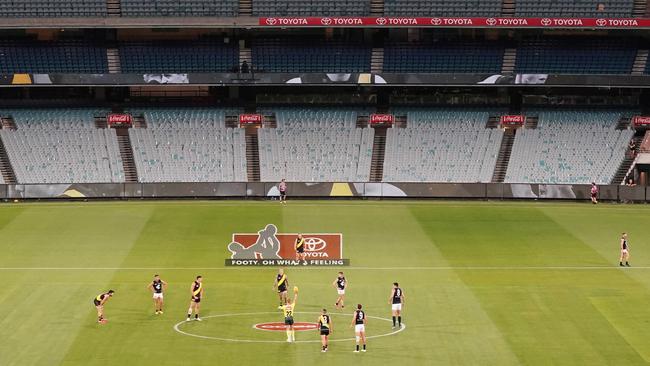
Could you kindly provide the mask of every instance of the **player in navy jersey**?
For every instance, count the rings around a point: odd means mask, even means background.
[[[190,307],[189,307],[186,321],[191,321],[192,310],[195,314],[195,321],[202,321],[199,315],[200,307],[200,303],[203,296],[204,292],[202,281],[202,276],[197,276],[195,281],[190,285],[191,298]]]
[[[628,235],[624,232],[621,237],[620,242],[620,251],[619,266],[624,266],[622,261],[625,261],[625,266],[630,266],[629,262],[629,245],[627,239]]]
[[[114,292],[113,290],[109,290],[108,292],[99,294],[99,295],[94,298],[93,303],[96,308],[98,316],[98,323],[104,324],[107,321],[104,317],[104,304],[113,296]]]
[[[365,313],[362,309],[362,305],[358,304],[353,316],[351,327],[355,327],[355,336],[356,348],[354,352],[357,353],[359,352],[359,343],[361,342],[363,346],[362,351],[366,353],[366,342],[365,327],[367,323],[367,318]]]
[[[288,283],[288,279],[285,273],[284,274],[284,269],[280,268],[273,287],[278,293],[281,307],[287,303],[287,292],[289,284]]]
[[[391,291],[391,294],[389,298],[389,302],[392,308],[392,316],[393,328],[397,327],[396,326],[396,319],[400,328],[401,328],[401,319],[402,321],[401,313],[405,298],[402,290],[397,282],[395,282]]]
[[[348,284],[343,272],[339,272],[337,277],[333,283],[333,285],[337,290],[338,297],[337,298],[336,303],[335,305],[337,309],[343,309],[344,307],[345,290],[346,290]]]
[[[157,274],[156,274],[153,281],[148,285],[148,289],[152,291],[153,295],[153,299],[155,311],[155,315],[163,314],[163,293],[167,287],[167,283],[159,278],[161,277]]]
[[[319,327],[319,331],[321,338],[322,348],[322,352],[328,352],[328,339],[332,332],[333,331],[331,319],[327,313],[327,309],[322,309],[321,315],[319,316],[318,323]]]

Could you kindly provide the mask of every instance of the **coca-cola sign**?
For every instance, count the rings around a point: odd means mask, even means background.
[[[240,114],[239,117],[239,121],[240,125],[259,124],[263,123],[262,122],[262,115],[260,114]]]
[[[369,119],[369,123],[372,124],[393,124],[394,120],[394,116],[391,114],[372,114]]]
[[[474,17],[264,17],[259,19],[258,26],[273,27],[293,27],[297,26],[316,27],[353,27],[357,26],[374,27],[473,27],[518,28],[584,28],[588,29],[601,28],[650,28],[650,19],[646,18],[547,18],[497,17],[478,18]]]
[[[650,126],[650,117],[639,116],[635,116],[633,119],[633,124],[636,126]]]
[[[109,126],[118,125],[130,125],[132,122],[132,116],[129,114],[121,113],[123,114],[114,113],[116,114],[109,114],[107,117],[107,122]]]
[[[500,121],[501,125],[518,126],[522,126],[525,122],[525,116],[521,115],[503,115],[505,116],[501,116]]]

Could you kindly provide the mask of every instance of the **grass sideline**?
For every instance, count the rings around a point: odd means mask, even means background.
[[[0,365],[213,365],[217,364],[318,365],[344,364],[459,365],[645,365],[650,363],[650,309],[650,256],[647,246],[648,229],[644,222],[650,207],[577,203],[441,201],[295,201],[281,207],[277,202],[245,201],[140,201],[120,202],[10,203],[0,207]],[[370,316],[390,319],[388,296],[391,282],[399,280],[407,297],[403,320],[408,327],[400,333],[370,340],[367,354],[353,354],[353,341],[333,342],[329,353],[320,354],[318,342],[297,344],[230,342],[185,336],[172,329],[187,313],[189,284],[198,273],[205,277],[206,296],[202,304],[205,322],[182,324],[181,328],[206,337],[265,341],[284,340],[284,333],[253,330],[254,323],[282,321],[272,289],[275,268],[223,268],[227,248],[232,232],[254,232],[272,222],[283,232],[341,232],[344,236],[344,252],[352,266],[343,269],[349,281],[348,307],[361,301]],[[326,307],[334,314],[335,290],[330,286],[339,268],[289,268],[290,283],[300,287],[297,321],[314,321],[319,308]],[[164,315],[156,316],[146,286],[156,271],[169,283]],[[91,298],[110,287],[117,292],[106,308],[109,324],[97,326]],[[633,269],[617,269],[619,232],[629,231]],[[353,337],[347,312],[334,315],[334,340]],[[391,333],[390,321],[369,319],[368,335]],[[297,332],[297,340],[319,340],[316,332]]]

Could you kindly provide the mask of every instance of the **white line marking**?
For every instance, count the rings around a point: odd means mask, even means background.
[[[411,267],[342,267],[338,266],[326,267],[307,267],[301,266],[287,267],[292,270],[329,270],[339,268],[347,270],[412,270],[416,271],[439,270],[504,270],[510,271],[525,270],[614,270],[619,269],[623,270],[646,269],[650,269],[650,266],[643,266],[621,267],[614,265],[609,266],[433,266]],[[240,270],[249,269],[259,269],[264,268],[271,269],[276,267],[0,267],[0,271],[148,271],[167,270],[174,271],[178,270],[199,271]]]
[[[276,340],[261,340],[239,339],[223,338],[199,335],[186,332],[180,329],[180,325],[186,323],[186,321],[181,321],[174,325],[173,329],[177,332],[181,334],[198,338],[216,340],[230,342],[257,343],[287,343],[286,341]],[[244,313],[220,314],[203,317],[202,319],[225,317],[238,316],[278,314],[278,312],[257,312],[255,313]],[[403,322],[400,329],[387,333],[370,336],[366,336],[366,339],[372,339],[394,335],[406,329],[406,326]],[[292,343],[321,343],[320,339],[318,340],[308,340],[296,341]],[[352,341],[356,338],[346,338],[344,339],[338,339],[330,340],[330,342],[337,342]],[[384,318],[366,315],[369,318],[391,322],[393,320]],[[296,312],[296,314],[320,314],[320,312]],[[353,314],[332,313],[329,315],[352,316]]]

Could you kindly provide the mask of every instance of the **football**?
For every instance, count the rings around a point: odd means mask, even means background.
[[[295,287],[293,289],[294,293],[298,293],[299,290],[297,286],[293,286]]]

